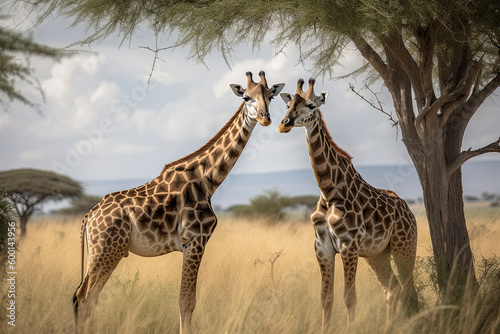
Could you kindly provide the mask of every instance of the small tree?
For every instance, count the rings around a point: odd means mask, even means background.
[[[49,201],[58,201],[67,198],[75,198],[81,196],[83,191],[80,183],[66,176],[54,172],[34,169],[19,169],[0,172],[0,187],[5,189],[8,198],[12,204],[19,218],[20,222],[21,236],[26,235],[26,226],[29,219],[34,212],[36,208]]]
[[[278,190],[272,189],[274,190],[265,190],[263,194],[258,195],[250,199],[250,205],[236,205],[230,208],[230,209],[235,215],[253,218],[265,218],[271,222],[275,222],[284,218],[283,209],[290,205],[290,198],[281,194]]]

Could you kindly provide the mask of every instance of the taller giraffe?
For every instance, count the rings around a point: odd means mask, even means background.
[[[315,251],[320,268],[322,280],[321,298],[323,311],[323,331],[330,326],[333,295],[335,254],[339,253],[343,262],[345,286],[344,299],[348,312],[348,324],[354,320],[356,300],[355,279],[359,257],[364,257],[382,285],[387,305],[387,320],[395,313],[400,286],[391,268],[390,259],[392,254],[403,283],[403,304],[408,315],[418,311],[418,300],[413,279],[413,271],[415,263],[417,239],[416,221],[406,202],[391,191],[375,188],[366,182],[355,169],[348,154],[334,143],[323,120],[319,106],[326,102],[327,93],[323,92],[317,97],[314,92],[314,79],[309,79],[309,88],[305,93],[302,89],[304,81],[299,79],[294,97],[283,92],[281,96],[287,105],[288,110],[279,127],[280,133],[287,133],[294,127],[305,127],[311,163],[321,194],[318,203],[310,216],[315,230]]]
[[[260,71],[260,83],[254,83],[251,72],[247,72],[247,86],[244,90],[240,85],[232,84],[231,88],[237,96],[242,97],[244,101],[232,117],[213,138],[198,150],[165,166],[158,177],[139,187],[106,195],[98,204],[85,215],[82,225],[82,277],[83,273],[84,237],[87,239],[88,261],[86,273],[73,297],[74,308],[77,325],[77,330],[88,331],[100,291],[121,259],[131,252],[145,257],[158,256],[175,251],[183,252],[183,264],[179,302],[180,314],[180,333],[188,333],[196,300],[196,287],[198,271],[206,245],[216,226],[217,220],[211,205],[211,197],[230,171],[242,152],[257,122],[267,127],[271,122],[269,108],[270,100],[280,92],[285,84],[277,84],[269,88],[266,81],[265,72]]]

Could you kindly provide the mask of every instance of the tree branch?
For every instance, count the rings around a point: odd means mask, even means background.
[[[420,77],[420,71],[419,67],[406,47],[402,38],[401,34],[393,34],[382,38],[382,43],[386,52],[390,52],[392,55],[399,63],[410,80],[413,89],[415,93],[415,99],[417,103],[417,106],[421,106],[423,104],[425,96],[422,86],[422,81]]]
[[[416,126],[419,127],[421,123],[425,116],[426,116],[430,113],[437,113],[441,108],[445,104],[451,101],[451,96],[450,98],[449,92],[451,88],[451,84],[445,88],[440,97],[436,99],[432,102],[433,96],[432,92],[429,92],[425,98],[425,103],[422,109],[418,115],[415,121]]]
[[[416,126],[419,126],[426,115],[436,113],[440,110],[442,111],[441,125],[445,125],[451,115],[456,109],[457,105],[462,104],[469,95],[482,67],[481,63],[479,62],[471,65],[462,78],[454,91],[450,92],[453,85],[449,84],[443,89],[440,97],[436,99],[431,103],[432,98],[430,95],[426,96],[425,104],[416,119]]]
[[[435,98],[434,94],[433,81],[433,57],[439,34],[442,29],[442,25],[438,20],[434,20],[426,27],[420,27],[416,29],[414,33],[418,44],[420,76],[422,83],[422,88],[426,95],[426,99],[430,95],[431,102]]]
[[[474,157],[487,153],[491,153],[495,152],[500,153],[500,137],[499,139],[481,148],[474,150],[471,148],[465,151],[463,151],[452,161],[447,165],[447,176],[449,177],[459,169],[465,162]]]
[[[176,44],[171,46],[160,48],[158,48],[158,35],[156,35],[156,44],[155,49],[150,48],[152,47],[144,46],[139,46],[139,48],[145,49],[150,51],[154,53],[154,58],[152,63],[151,70],[149,74],[147,84],[148,90],[150,89],[149,88],[153,73],[156,65],[156,60],[160,60],[164,61],[158,56],[159,52],[164,51],[171,49],[175,49],[182,44]]]
[[[391,121],[393,127],[397,127],[399,123],[399,121],[394,119],[393,116],[384,110],[381,102],[378,98],[377,94],[372,91],[369,87],[365,85],[365,88],[370,91],[377,101],[378,106],[376,105],[371,101],[367,99],[362,95],[358,92],[357,92],[352,84],[349,84],[349,89],[362,99],[364,101],[367,103],[373,108],[381,112],[387,116],[388,116],[390,121]],[[397,138],[397,133],[396,135],[396,140]]]
[[[458,106],[466,102],[467,99],[470,95],[477,77],[482,67],[482,63],[473,61],[467,69],[456,90],[450,94],[448,101],[442,107],[442,116],[441,123],[443,127],[450,117],[452,113],[456,110]]]
[[[488,84],[476,93],[470,96],[468,100],[464,105],[464,118],[465,116],[469,121],[479,107],[500,85],[500,73],[498,73]]]
[[[384,81],[384,82],[388,82],[387,66],[383,60],[380,56],[368,43],[364,38],[357,36],[356,38],[351,36],[351,38],[357,48],[360,52],[363,57],[371,64],[380,75]]]

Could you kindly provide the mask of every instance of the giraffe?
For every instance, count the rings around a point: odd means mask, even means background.
[[[279,127],[279,133],[289,133],[293,127],[305,127],[311,163],[317,183],[321,191],[319,200],[311,215],[311,219],[315,232],[315,251],[321,274],[321,299],[323,312],[322,325],[324,332],[331,324],[331,315],[333,296],[335,254],[340,253],[344,270],[344,301],[348,311],[347,326],[354,320],[356,300],[355,279],[359,257],[363,257],[374,272],[384,291],[387,308],[387,323],[395,313],[399,293],[402,295],[403,305],[408,315],[415,313],[418,309],[418,300],[413,279],[413,272],[416,254],[417,232],[416,221],[406,202],[391,191],[373,187],[364,180],[354,167],[349,154],[336,145],[329,133],[319,108],[327,100],[327,93],[323,92],[317,97],[314,92],[314,79],[309,79],[309,87],[307,91],[302,90],[305,81],[299,79],[294,96],[282,92],[281,96],[287,105],[288,110]],[[394,276],[390,262],[391,254],[394,260],[401,277],[403,288]]]
[[[280,92],[284,84],[278,84],[268,87],[264,71],[259,71],[260,82],[254,83],[251,72],[247,72],[247,89],[235,84],[230,85],[233,92],[244,100],[236,112],[217,134],[198,150],[184,157],[165,165],[159,176],[144,185],[131,189],[108,194],[93,208],[84,217],[81,228],[82,280],[73,297],[73,301],[77,330],[85,332],[89,331],[99,294],[108,279],[122,258],[128,256],[129,252],[146,257],[158,256],[177,251],[183,252],[182,276],[179,298],[180,320],[180,333],[188,333],[196,300],[196,287],[199,266],[207,243],[217,225],[217,218],[212,209],[211,197],[228,174],[242,152],[257,122],[266,127],[271,123],[269,108],[270,100]],[[84,261],[85,237],[87,241],[88,263],[84,276]]]

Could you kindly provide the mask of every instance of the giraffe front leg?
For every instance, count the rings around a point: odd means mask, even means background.
[[[358,252],[351,249],[341,248],[340,253],[342,258],[344,270],[344,279],[345,283],[344,292],[344,301],[347,308],[348,314],[348,327],[352,324],[355,319],[355,310],[357,299],[356,295],[355,282],[357,269],[358,259],[359,259]]]
[[[331,325],[331,317],[334,298],[334,282],[335,260],[336,251],[333,245],[332,235],[329,230],[326,215],[327,210],[323,198],[320,199],[311,216],[312,223],[315,229],[315,252],[320,269],[321,275],[321,289],[322,319],[322,331],[323,333],[327,332]]]
[[[330,329],[332,309],[334,298],[334,281],[335,259],[335,253],[328,251],[320,241],[316,240],[315,245],[315,251],[321,274],[321,282],[322,286],[321,289],[322,319],[322,331],[324,332]]]
[[[181,285],[179,298],[180,320],[180,334],[186,334],[190,332],[192,316],[196,303],[196,289],[198,272],[204,251],[204,244],[197,240],[194,240],[189,243],[183,253],[183,263]]]

